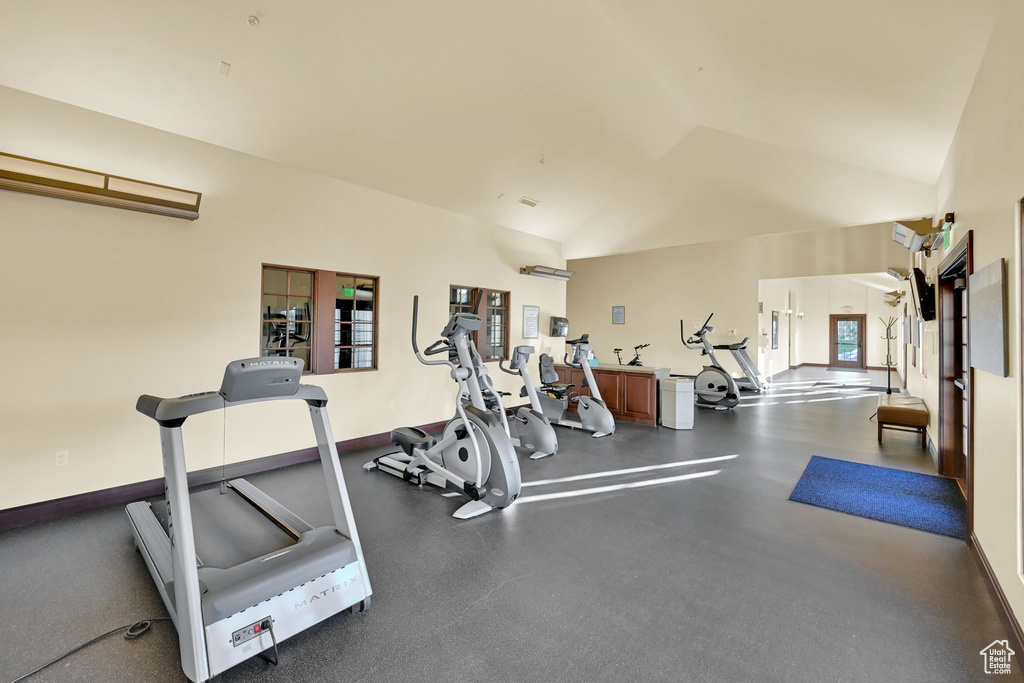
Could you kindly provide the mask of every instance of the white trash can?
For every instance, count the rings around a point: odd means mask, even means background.
[[[694,422],[694,380],[687,378],[671,378],[661,381],[661,425],[673,429],[692,429]]]

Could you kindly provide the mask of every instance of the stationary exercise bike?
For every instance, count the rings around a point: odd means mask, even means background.
[[[402,427],[391,431],[391,442],[401,448],[400,452],[379,457],[364,465],[365,470],[380,469],[418,486],[429,484],[444,488],[450,485],[471,499],[452,515],[459,519],[466,519],[509,506],[521,493],[521,476],[517,457],[504,420],[504,410],[489,411],[475,366],[468,334],[481,328],[483,322],[479,316],[463,313],[454,314],[442,332],[440,339],[420,353],[417,343],[418,299],[416,295],[413,303],[412,346],[417,359],[425,365],[448,365],[451,376],[458,384],[459,392],[456,397],[455,416],[446,424],[439,442],[416,427]],[[444,354],[444,360],[428,360],[424,356]],[[464,404],[462,394],[468,395],[468,403]],[[494,396],[500,406],[500,398],[495,391]]]
[[[539,409],[539,402],[527,365],[530,355],[535,351],[532,346],[515,346],[511,363],[514,371],[503,366],[504,359],[499,359],[499,368],[509,374],[523,377],[524,385],[519,393],[521,397],[531,397],[531,405],[522,407],[517,412],[505,408],[501,398],[512,394],[495,389],[483,360],[471,343],[470,348],[474,363],[474,367],[487,407],[497,415],[505,428],[514,445],[532,451],[530,459],[538,459],[552,455],[557,452],[557,436],[550,422]],[[459,396],[464,406],[470,404],[470,397],[468,391],[462,391]]]
[[[627,363],[628,366],[642,366],[639,353],[642,349],[651,345],[649,343],[640,345],[634,347],[634,358]],[[616,355],[618,364],[623,365],[620,353],[624,349],[620,348],[616,348],[612,350]]]
[[[640,351],[645,348],[649,347],[651,345],[648,343],[646,344],[642,344],[634,347],[634,358],[627,363],[628,366],[643,366],[643,365],[640,359]]]
[[[516,346],[510,362],[511,369],[504,367],[504,359],[499,359],[499,367],[503,372],[521,377],[523,381],[520,397],[529,397],[530,407],[520,407],[516,413],[508,416],[509,433],[514,443],[522,448],[532,450],[531,459],[539,459],[555,454],[558,449],[557,436],[549,419],[544,415],[540,400],[528,368],[529,357],[536,350],[531,346]]]
[[[715,330],[709,324],[713,313],[690,339],[686,339],[685,321],[680,320],[681,341],[687,348],[701,350],[701,354],[709,356],[712,364],[704,366],[702,371],[695,378],[694,386],[696,405],[712,407],[718,410],[728,410],[739,404],[739,389],[734,379],[718,363],[714,355],[714,347],[706,337]]]
[[[591,396],[569,391],[575,384],[558,384],[559,377],[552,358],[546,354],[540,355],[540,377],[542,384],[538,396],[543,413],[553,424],[592,431],[594,439],[615,433],[615,419],[603,400],[589,364],[587,357],[593,347],[588,340],[588,335],[584,334],[578,339],[565,342],[573,348],[573,360],[569,361],[567,353],[564,357],[564,365],[582,370],[584,376],[583,387],[591,390]],[[569,404],[576,404],[579,419],[575,420],[569,417]]]

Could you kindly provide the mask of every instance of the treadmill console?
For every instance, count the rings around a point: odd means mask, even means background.
[[[294,395],[298,390],[304,367],[304,359],[291,357],[260,357],[234,361],[227,366],[219,393],[227,402],[233,402]]]

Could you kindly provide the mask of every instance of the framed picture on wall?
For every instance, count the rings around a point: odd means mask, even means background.
[[[779,311],[772,311],[771,336],[771,349],[779,349]]]
[[[539,320],[540,306],[523,305],[523,337],[527,339],[532,339],[539,338]]]
[[[612,324],[625,324],[625,306],[612,306]]]

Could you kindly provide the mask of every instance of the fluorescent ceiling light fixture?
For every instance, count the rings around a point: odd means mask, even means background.
[[[12,191],[192,220],[198,219],[201,193],[38,160],[0,152],[0,190]]]
[[[520,268],[520,273],[523,274],[552,279],[567,281],[575,272],[544,266],[536,265],[534,266],[528,266]]]

